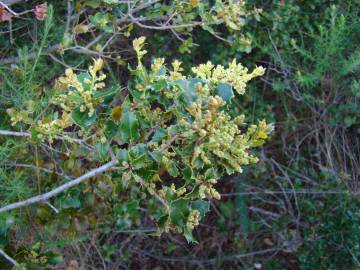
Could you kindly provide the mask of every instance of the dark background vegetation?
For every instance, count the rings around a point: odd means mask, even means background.
[[[83,207],[77,205],[86,205],[77,188],[69,192],[68,209],[57,218],[50,217],[39,208],[37,218],[30,223],[35,235],[21,234],[29,231],[18,222],[16,233],[6,233],[6,222],[0,228],[0,244],[21,261],[21,249],[40,249],[44,254],[51,251],[62,254],[63,260],[53,269],[70,269],[75,260],[81,269],[304,269],[360,269],[360,205],[359,200],[360,150],[360,48],[360,1],[290,0],[246,0],[249,9],[255,6],[263,10],[259,20],[250,17],[241,31],[252,40],[251,50],[228,44],[198,27],[191,34],[194,45],[185,54],[180,48],[184,43],[169,31],[158,31],[135,26],[129,37],[119,36],[103,51],[111,80],[125,86],[129,75],[126,64],[136,61],[131,46],[131,39],[143,35],[147,36],[149,56],[146,60],[150,62],[151,55],[183,60],[185,68],[210,60],[214,63],[225,64],[236,58],[249,68],[259,64],[267,68],[265,75],[249,84],[246,95],[237,98],[236,104],[248,117],[249,122],[263,117],[276,125],[270,141],[259,151],[260,163],[247,167],[243,174],[226,177],[217,184],[222,196],[221,201],[211,201],[211,211],[193,233],[199,244],[188,244],[182,235],[170,234],[153,237],[154,223],[128,209],[126,225],[115,231],[107,218],[102,216],[102,203]],[[14,21],[11,30],[7,22],[0,23],[0,91],[1,95],[0,124],[7,128],[10,122],[4,110],[14,104],[20,104],[30,96],[30,92],[42,91],[42,86],[51,85],[67,66],[84,69],[95,55],[92,51],[70,50],[61,55],[50,47],[62,42],[66,21],[66,1],[48,1],[54,8],[54,25],[44,33],[44,22],[38,21],[30,16]],[[9,173],[9,168],[4,165],[0,171],[0,205],[16,198],[25,198],[29,195],[26,189],[26,177],[16,170]],[[13,152],[28,154],[16,140],[1,141],[0,160],[4,164]],[[52,229],[62,223],[73,224],[72,233],[52,235]],[[97,32],[78,37],[78,42],[87,43],[97,38]],[[29,8],[42,1],[30,1],[13,7],[19,10]],[[94,222],[84,217],[95,217],[99,222],[90,229],[82,229],[83,224]],[[221,36],[228,37],[227,28],[220,25]],[[7,263],[0,260],[0,269],[9,269]],[[38,230],[39,224],[46,226],[44,231]],[[41,242],[41,249],[32,245]],[[35,54],[42,49],[41,57]],[[82,10],[72,12],[93,12]],[[34,61],[38,62],[34,71]]]

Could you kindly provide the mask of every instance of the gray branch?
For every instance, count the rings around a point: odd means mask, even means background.
[[[0,256],[1,256],[11,263],[11,264],[16,265],[18,265],[17,261],[12,258],[8,255],[1,249],[0,250]]]
[[[16,4],[22,2],[27,2],[24,0],[2,0],[4,1],[0,1],[6,5],[8,5],[8,6]]]
[[[117,165],[117,160],[113,160],[105,164],[100,167],[94,169],[81,176],[62,185],[54,189],[49,192],[39,195],[30,198],[22,201],[7,205],[0,208],[0,213],[27,206],[36,203],[41,202],[45,202],[49,199],[65,191],[70,188],[75,186],[90,178],[101,174],[109,170],[113,167]]]
[[[7,130],[0,130],[0,135],[10,136],[25,137],[30,137],[31,135],[30,133],[24,132],[9,131]]]

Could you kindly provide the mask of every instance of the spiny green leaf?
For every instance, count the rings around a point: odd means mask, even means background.
[[[130,111],[126,111],[121,117],[120,130],[122,138],[125,142],[130,143],[134,142],[135,140],[139,139],[140,136],[139,131],[139,122],[135,114],[136,113],[134,113]]]
[[[191,203],[191,208],[194,210],[198,210],[200,213],[200,218],[203,218],[205,215],[210,209],[210,202],[208,201],[200,200],[196,200]]]
[[[217,86],[216,91],[216,95],[220,96],[224,101],[229,102],[234,96],[233,90],[231,85],[227,83],[219,83]]]
[[[96,113],[92,113],[94,114],[91,116],[88,115],[88,111],[83,112],[82,113],[78,107],[76,110],[74,110],[72,114],[71,113],[72,118],[77,125],[84,129],[88,129],[95,123],[97,118]]]

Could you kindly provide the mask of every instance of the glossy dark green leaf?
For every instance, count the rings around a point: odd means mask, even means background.
[[[96,123],[97,117],[96,113],[92,113],[94,114],[91,116],[88,115],[88,111],[83,112],[82,113],[78,107],[77,109],[73,111],[71,115],[76,125],[77,125],[83,129],[89,129],[92,125]]]
[[[205,215],[210,209],[210,203],[209,201],[201,200],[196,200],[191,203],[191,207],[193,210],[197,210],[200,212],[200,216],[202,219]]]
[[[111,120],[107,120],[105,123],[105,128],[104,132],[106,137],[108,140],[113,138],[116,134],[117,133],[119,128],[117,124],[113,121]]]
[[[77,77],[78,81],[80,82],[82,86],[85,91],[89,91],[91,88],[91,84],[87,81],[91,81],[91,77],[89,73],[85,72],[83,72],[77,75]]]
[[[165,138],[167,134],[166,129],[161,128],[157,128],[153,136],[151,141],[154,142],[160,142]]]
[[[97,143],[95,146],[95,147],[97,151],[98,156],[101,161],[105,161],[108,160],[109,156],[109,151],[110,147],[108,143]]]
[[[120,130],[122,138],[125,142],[130,143],[134,142],[135,140],[139,139],[140,135],[139,130],[139,122],[135,114],[136,113],[134,113],[130,111],[127,111],[122,114],[120,125]]]
[[[189,214],[189,201],[185,199],[179,199],[177,200],[172,202],[170,206],[171,211],[170,214],[170,219],[172,223],[182,228],[185,226],[186,226],[186,222]]]
[[[63,258],[61,254],[54,253],[47,255],[48,262],[49,264],[54,265],[61,264],[59,263],[63,262]]]
[[[119,149],[117,152],[117,156],[116,154],[117,159],[121,165],[122,162],[128,162],[129,160],[129,155],[128,150],[124,149]]]
[[[105,98],[113,96],[120,91],[120,87],[117,85],[116,85],[105,91],[98,91],[94,93],[93,98],[98,99],[105,99]]]
[[[233,90],[231,85],[227,83],[220,83],[217,85],[216,92],[215,90],[216,95],[222,98],[225,102],[229,102],[234,96]]]
[[[175,84],[183,90],[183,97],[184,101],[186,104],[190,104],[194,102],[196,99],[197,94],[196,93],[196,84],[200,83],[203,81],[197,78],[191,78],[189,79],[179,80],[175,81]]]

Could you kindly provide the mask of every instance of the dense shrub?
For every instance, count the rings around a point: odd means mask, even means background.
[[[0,88],[0,235],[0,269],[10,269],[17,260],[16,269],[327,269],[359,269],[358,186],[360,161],[359,114],[359,3],[355,1],[320,0],[310,1],[217,0],[213,1],[113,1],[105,0],[49,1],[47,5],[40,1],[5,0],[0,10],[1,47]],[[265,123],[276,123],[273,133],[271,126]],[[271,133],[271,139],[260,147]]]

